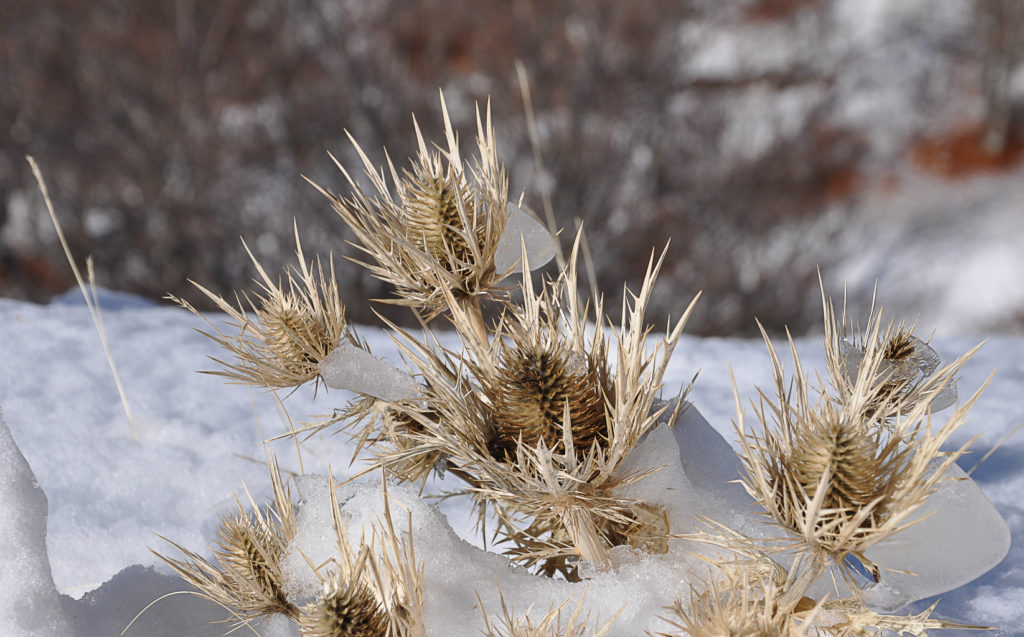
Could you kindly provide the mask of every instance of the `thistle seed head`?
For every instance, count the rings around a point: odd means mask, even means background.
[[[884,353],[895,355],[894,364],[913,364],[918,374],[923,344],[902,329],[890,329],[880,339],[879,317],[873,313],[862,359],[856,361],[855,374],[847,374],[844,367],[851,359],[840,355],[840,329],[826,300],[826,352],[835,394],[821,378],[814,387],[805,373],[791,337],[788,344],[793,357],[793,371],[787,375],[775,348],[762,329],[774,371],[774,392],[760,391],[760,400],[753,406],[762,431],[749,431],[737,400],[737,425],[745,474],[742,486],[791,537],[791,544],[799,556],[810,556],[821,571],[830,563],[851,581],[855,579],[845,559],[850,556],[863,560],[864,551],[913,524],[912,514],[920,508],[967,446],[949,452],[941,448],[964,422],[968,412],[980,394],[979,390],[937,427],[932,425],[932,403],[976,349],[965,354],[930,378],[912,383],[910,390],[886,394],[879,393],[894,375],[878,373],[882,365],[890,364]]]
[[[267,353],[287,371],[297,377],[312,378],[317,375],[317,365],[338,343],[337,334],[328,329],[323,317],[312,311],[309,305],[302,302],[301,298],[292,293],[285,294],[263,299],[261,306],[256,308],[257,323],[261,326]]]
[[[898,326],[887,335],[884,342],[883,356],[887,361],[894,362],[907,359],[915,353],[918,340],[913,334],[911,329],[906,328],[903,324]]]
[[[354,140],[352,141],[374,190],[365,192],[339,163],[353,191],[350,197],[339,197],[314,184],[331,202],[335,210],[355,235],[356,245],[370,260],[360,262],[377,278],[394,286],[396,296],[385,301],[416,308],[429,319],[442,313],[449,307],[449,297],[461,302],[486,297],[503,298],[506,290],[500,282],[510,273],[496,271],[495,255],[508,218],[508,181],[503,166],[498,162],[494,131],[488,114],[485,122],[477,117],[479,155],[468,165],[461,158],[457,139],[442,98],[447,149],[430,151],[417,125],[416,134],[419,151],[411,169],[401,175],[389,161],[388,171],[378,170]]]
[[[221,518],[213,563],[175,543],[169,542],[186,557],[182,560],[169,558],[157,553],[158,557],[170,566],[187,583],[195,587],[200,595],[232,611],[241,624],[255,618],[281,614],[295,620],[300,610],[288,600],[284,592],[280,560],[285,548],[295,534],[295,513],[289,495],[284,486],[275,460],[271,455],[269,464],[274,494],[273,504],[265,512],[253,506],[253,511],[246,511],[239,502],[239,512]]]
[[[511,332],[510,344],[501,347],[495,374],[484,382],[484,391],[494,408],[494,436],[490,443],[492,454],[499,460],[514,456],[518,440],[531,447],[542,439],[549,449],[560,448],[563,437],[562,425],[567,405],[574,447],[584,453],[594,442],[607,443],[607,429],[605,397],[609,375],[603,360],[573,347],[573,343],[560,332],[555,308],[545,301],[542,312],[532,320],[524,314],[519,317],[518,324]]]
[[[448,272],[456,273],[466,263],[471,261],[474,247],[478,249],[485,236],[485,227],[475,213],[472,193],[466,183],[450,169],[444,174],[440,174],[440,160],[436,158],[430,162],[419,162],[413,172],[406,172],[406,199],[404,209],[410,238],[420,249],[429,254]],[[473,227],[467,228],[463,222],[464,218],[470,221]],[[467,242],[474,238],[476,245],[472,246]]]
[[[241,294],[236,305],[198,284],[197,288],[227,314],[234,332],[227,333],[201,314],[189,303],[181,299],[173,299],[206,321],[211,330],[203,333],[235,356],[234,363],[215,359],[225,369],[213,372],[237,382],[272,388],[294,387],[319,377],[319,363],[345,339],[355,338],[345,319],[345,310],[340,298],[333,266],[326,270],[318,260],[315,268],[305,260],[296,229],[296,251],[300,265],[286,273],[285,283],[273,280],[254,256],[249,252],[259,274],[257,282],[261,290],[253,295]]]
[[[224,519],[218,532],[220,548],[218,552],[225,565],[230,565],[236,573],[243,576],[268,598],[276,598],[281,595],[280,578],[277,566],[281,548],[274,546],[266,530],[256,527],[250,515],[243,514]]]
[[[823,405],[821,412],[795,423],[791,441],[780,444],[764,467],[774,499],[772,513],[790,532],[801,533],[812,515],[811,507],[821,512],[815,526],[815,543],[828,551],[841,554],[851,541],[867,536],[888,518],[893,495],[899,486],[910,459],[907,450],[876,427],[871,427],[858,417],[845,416],[831,405]]]
[[[865,330],[854,330],[847,322],[844,309],[842,317],[837,317],[831,303],[823,294],[826,362],[838,403],[848,405],[854,401],[861,402],[865,410],[864,417],[876,423],[890,425],[897,416],[923,402],[936,412],[953,404],[957,397],[955,375],[964,361],[959,360],[940,369],[941,359],[930,345],[913,334],[913,326],[890,323],[883,328],[880,310],[871,310]],[[867,396],[855,396],[855,390]]]
[[[371,590],[357,578],[342,583],[340,576],[334,575],[325,580],[325,590],[321,598],[303,608],[303,613],[299,618],[299,624],[303,637],[384,637],[388,635],[389,619],[385,610],[377,600]]]

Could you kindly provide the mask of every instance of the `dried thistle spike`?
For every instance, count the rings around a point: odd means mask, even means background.
[[[185,556],[184,560],[173,559],[154,551],[155,555],[167,564],[187,583],[194,587],[200,595],[230,610],[241,625],[257,618],[280,614],[296,620],[301,612],[288,599],[284,592],[280,560],[285,548],[295,534],[295,511],[282,481],[276,461],[271,454],[268,459],[275,499],[266,512],[260,510],[250,498],[251,512],[238,502],[239,513],[221,517],[213,563],[163,537],[170,544]]]
[[[846,557],[863,558],[864,550],[912,525],[911,516],[937,488],[952,463],[967,450],[967,444],[951,452],[941,451],[942,446],[962,424],[984,386],[936,428],[931,425],[931,404],[944,382],[972,356],[976,348],[936,374],[946,380],[924,380],[912,403],[905,403],[906,394],[896,393],[880,399],[879,388],[888,380],[877,373],[885,352],[885,339],[879,339],[880,324],[876,314],[871,322],[865,356],[856,376],[836,398],[822,380],[812,389],[790,337],[789,345],[794,361],[792,379],[787,378],[775,348],[762,329],[773,365],[775,380],[774,393],[762,392],[754,410],[762,430],[749,431],[737,397],[737,427],[744,470],[743,485],[780,527],[789,533],[796,554],[810,558],[811,567],[803,569],[805,586],[832,564],[848,579],[853,579]],[[826,349],[836,334],[836,323],[826,323]],[[886,427],[877,427],[881,414],[893,414]]]
[[[562,312],[554,300],[555,290],[546,289],[537,297],[527,288],[527,299],[522,310],[514,313],[507,343],[497,339],[497,365],[482,368],[480,373],[482,389],[493,407],[493,436],[489,444],[496,459],[502,460],[513,456],[519,440],[530,447],[542,439],[549,448],[559,450],[563,436],[562,425],[565,409],[569,413],[573,443],[578,451],[586,451],[595,442],[607,444],[606,395],[610,387],[604,343],[596,340],[591,348],[582,347],[583,341],[564,332]],[[569,331],[581,331],[584,326],[570,325]]]
[[[349,579],[345,581],[336,573],[325,579],[323,592],[319,599],[303,607],[303,614],[297,619],[303,637],[383,637],[388,634],[388,615],[365,583],[358,578]]]
[[[396,297],[383,301],[413,307],[432,318],[450,308],[450,299],[474,309],[482,297],[504,297],[504,288],[499,284],[510,272],[499,272],[495,266],[495,254],[508,217],[508,179],[498,159],[494,131],[490,121],[489,106],[485,125],[478,115],[477,158],[468,166],[462,161],[456,137],[442,96],[447,149],[429,150],[414,119],[419,154],[402,177],[388,159],[388,170],[377,170],[356,141],[352,140],[373,189],[365,192],[339,162],[335,161],[354,191],[350,197],[339,197],[314,184],[356,236],[357,247],[370,258],[368,262],[358,261],[376,277],[394,286]]]
[[[601,369],[609,359],[609,339],[602,330],[587,331],[588,318],[593,315],[599,325],[605,321],[599,302],[593,309],[578,302],[575,267],[579,241],[569,264],[557,281],[538,293],[524,277],[522,321],[509,313],[497,327],[494,342],[472,338],[473,330],[460,330],[467,349],[459,354],[425,344],[400,331],[404,358],[416,366],[424,381],[423,405],[394,405],[416,427],[400,426],[380,433],[398,438],[383,443],[378,462],[404,479],[422,479],[437,463],[465,479],[480,521],[491,511],[497,515],[496,542],[512,545],[506,552],[519,562],[547,574],[561,573],[573,579],[579,559],[594,562],[601,568],[608,563],[608,549],[619,542],[656,550],[664,545],[665,516],[658,510],[648,510],[618,493],[624,486],[649,475],[654,470],[628,474],[618,470],[643,435],[657,425],[669,407],[657,401],[665,368],[693,303],[678,321],[670,324],[664,338],[651,351],[648,347],[651,328],[643,318],[660,262],[653,259],[639,295],[625,294],[625,311],[619,328],[614,328],[615,371],[598,385],[578,394],[585,409],[573,413],[575,382],[561,381],[570,391],[556,400],[563,411],[557,416],[545,408],[547,432],[528,443],[521,422],[516,424],[514,446],[498,446],[502,453],[494,454],[497,423],[509,414],[499,413],[496,405],[509,399],[490,389],[502,377],[503,351],[516,355],[516,339],[526,348],[551,347],[561,359],[559,370]],[[605,430],[593,437],[594,423],[578,429],[576,419],[600,423],[598,408],[603,411]],[[453,322],[465,320],[460,311],[453,308]],[[526,327],[541,329],[541,336],[527,334]]]
[[[202,333],[235,356],[235,362],[227,362],[213,357],[225,369],[211,372],[237,382],[272,388],[295,387],[320,376],[319,363],[345,339],[356,340],[345,318],[345,310],[340,298],[333,266],[327,271],[318,259],[315,270],[305,259],[296,227],[295,231],[296,251],[300,266],[287,272],[284,283],[272,279],[246,245],[245,247],[257,269],[260,292],[253,295],[244,294],[237,298],[237,306],[195,282],[195,286],[229,316],[229,324],[236,330],[228,334],[182,299],[172,299],[204,320],[211,329]]]

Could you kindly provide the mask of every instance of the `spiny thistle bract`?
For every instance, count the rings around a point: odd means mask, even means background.
[[[660,637],[718,637],[727,636],[762,637],[802,637],[819,634],[811,628],[818,607],[812,603],[808,605],[805,599],[794,600],[789,603],[782,602],[784,582],[776,581],[742,563],[726,563],[716,566],[705,579],[703,586],[690,583],[688,600],[678,599],[669,609],[670,616],[661,618],[676,630],[656,633]]]
[[[345,339],[357,341],[346,321],[344,307],[339,294],[333,266],[326,273],[319,260],[315,269],[305,260],[296,228],[295,233],[298,268],[286,273],[286,283],[275,282],[250,251],[249,255],[258,270],[260,292],[253,298],[246,294],[237,299],[237,307],[199,284],[193,284],[228,315],[233,332],[228,333],[210,321],[186,301],[172,297],[176,302],[204,319],[211,328],[211,332],[201,332],[236,357],[234,362],[213,359],[225,369],[211,372],[238,382],[271,388],[295,387],[320,376],[319,363]]]
[[[357,261],[378,278],[395,286],[395,297],[383,301],[415,308],[431,319],[449,307],[444,294],[451,294],[460,302],[475,307],[482,299],[501,294],[500,282],[511,272],[498,270],[495,264],[495,254],[508,217],[508,184],[504,169],[498,161],[495,137],[488,106],[485,125],[477,112],[477,144],[479,155],[468,167],[464,164],[442,95],[447,150],[429,151],[417,124],[418,155],[411,168],[402,177],[388,159],[388,172],[378,171],[354,139],[352,143],[362,161],[374,192],[366,193],[341,164],[336,162],[354,191],[352,197],[339,197],[314,184],[332,203],[335,210],[356,236],[358,248],[368,256],[371,262]]]
[[[502,613],[499,626],[494,625],[478,596],[478,605],[483,616],[484,626],[483,634],[487,637],[604,637],[609,634],[615,620],[623,609],[618,610],[604,624],[591,626],[584,612],[584,601],[582,597],[570,612],[568,609],[571,599],[551,608],[538,620],[533,620],[528,614],[518,615],[508,606],[504,597],[499,590],[499,596]]]
[[[936,374],[939,379],[921,381],[911,403],[906,393],[881,391],[892,376],[882,372],[890,339],[878,339],[882,317],[877,313],[870,316],[867,343],[855,379],[833,396],[824,383],[812,389],[790,338],[793,366],[792,379],[788,380],[777,352],[762,329],[773,365],[775,385],[772,395],[761,390],[755,412],[761,431],[749,429],[737,397],[737,428],[740,438],[744,488],[789,535],[788,546],[809,559],[808,578],[817,577],[830,563],[852,581],[851,569],[846,560],[852,555],[874,570],[885,565],[871,565],[863,551],[913,524],[912,515],[944,479],[948,468],[966,451],[967,445],[948,452],[940,449],[960,426],[982,390],[953,411],[940,427],[932,427],[931,402],[976,350],[972,350]],[[826,349],[833,346],[838,327],[826,301]]]

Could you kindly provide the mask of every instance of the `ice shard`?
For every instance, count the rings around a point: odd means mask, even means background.
[[[1007,554],[1010,544],[1010,534],[1006,523],[976,483],[958,465],[953,465],[937,490],[914,515],[917,523],[866,551],[866,557],[880,566],[882,570],[880,583],[865,592],[865,599],[874,606],[888,610],[896,609],[910,602],[954,589],[973,580],[997,565]]]
[[[411,375],[374,356],[370,353],[348,342],[343,342],[326,357],[319,365],[321,375],[328,387],[347,390],[385,400],[392,401],[415,397],[418,393],[415,381]]]
[[[509,215],[504,230],[497,247],[494,258],[495,267],[498,272],[504,272],[516,268],[523,254],[523,245],[531,269],[536,269],[546,264],[554,257],[555,249],[554,239],[545,227],[533,217],[514,205],[509,203],[508,208]]]

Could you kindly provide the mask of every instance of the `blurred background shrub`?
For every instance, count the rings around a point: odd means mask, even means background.
[[[242,235],[268,267],[291,262],[291,220],[296,217],[308,254],[333,252],[353,320],[374,322],[367,298],[386,297],[387,289],[338,255],[350,253],[342,225],[300,174],[342,193],[348,188],[326,153],[356,168],[346,129],[381,163],[384,146],[400,166],[413,150],[411,113],[435,140],[441,127],[437,90],[443,89],[458,129],[473,134],[474,105],[490,98],[513,191],[537,212],[548,192],[566,243],[581,220],[588,231],[599,283],[614,310],[623,283],[638,283],[652,248],[673,239],[653,311],[677,314],[698,288],[706,293],[689,331],[703,335],[751,334],[755,315],[774,332],[787,324],[799,333],[819,324],[817,267],[833,289],[848,280],[852,296],[866,297],[877,280],[899,311],[930,311],[937,322],[962,330],[1016,330],[1024,313],[1024,292],[991,290],[992,308],[946,290],[973,281],[924,272],[940,258],[975,263],[981,281],[993,267],[1009,282],[1024,274],[1021,259],[990,263],[994,240],[1010,255],[1023,248],[1019,185],[1022,5],[1020,0],[886,2],[882,0],[591,1],[353,0],[0,0],[0,295],[44,302],[73,283],[22,156],[33,153],[46,174],[74,252],[93,255],[99,284],[156,298],[169,292],[202,303],[185,279],[192,278],[220,293],[249,286],[252,269],[238,239]],[[520,60],[530,77],[545,170],[534,162],[515,66]],[[974,230],[984,217],[992,239]]]

